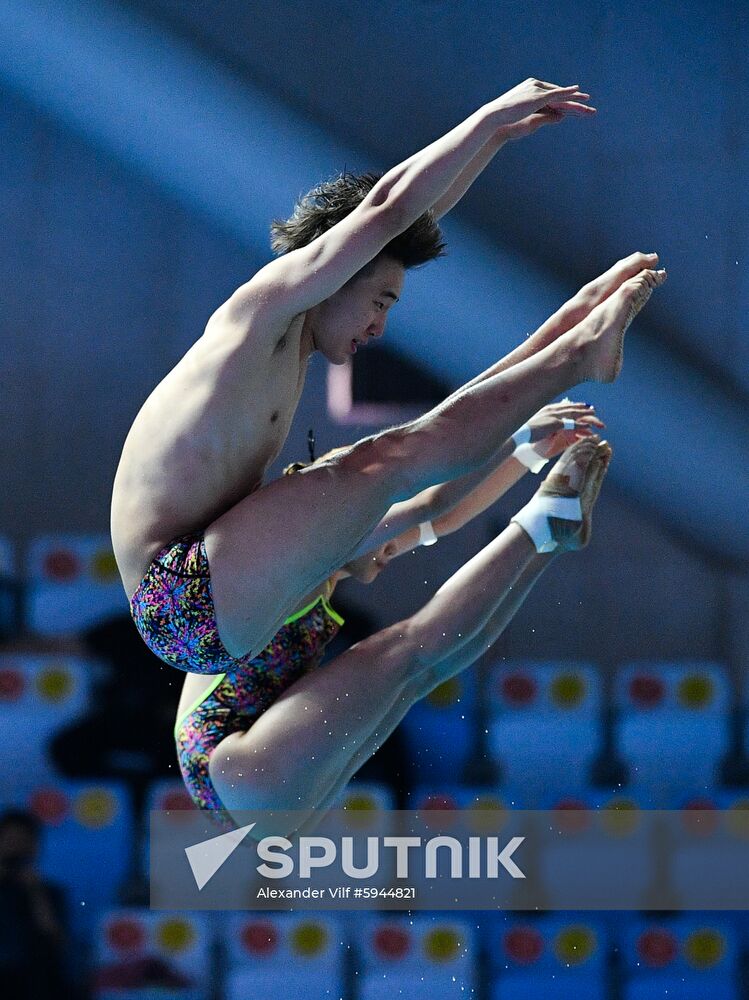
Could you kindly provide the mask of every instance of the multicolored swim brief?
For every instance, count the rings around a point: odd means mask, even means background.
[[[130,602],[131,615],[145,644],[163,661],[186,672],[215,674],[235,669],[249,658],[235,658],[229,654],[219,636],[214,609],[208,560],[202,533],[191,533],[174,540],[157,553]]]
[[[157,553],[130,603],[131,615],[146,645],[165,662],[187,672],[215,675],[212,683],[176,724],[174,732],[180,766],[188,791],[198,807],[211,811],[211,819],[228,828],[233,826],[209,777],[208,762],[213,749],[225,737],[236,731],[245,731],[297,679],[320,664],[326,647],[344,622],[322,595],[287,619],[262,652],[236,659],[227,652],[218,634],[211,590],[209,566],[202,533],[192,533],[176,539]]]
[[[327,645],[339,630],[343,620],[322,596],[288,619],[261,653],[233,671],[217,676],[207,689],[177,722],[174,733],[181,772],[190,797],[201,809],[210,810],[211,818],[226,830],[234,826],[215,789],[209,773],[209,760],[217,744],[231,733],[248,730],[256,719],[296,680],[320,664]]]

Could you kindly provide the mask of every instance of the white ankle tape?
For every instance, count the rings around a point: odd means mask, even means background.
[[[557,497],[538,494],[510,520],[521,526],[532,540],[538,553],[552,552],[558,546],[552,534],[549,518],[554,517],[566,520],[582,522],[582,513],[579,497]]]
[[[543,456],[538,452],[533,444],[525,443],[516,446],[513,453],[513,457],[532,472],[537,474],[548,463],[549,459]]]

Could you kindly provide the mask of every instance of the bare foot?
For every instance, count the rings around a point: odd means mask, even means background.
[[[612,455],[612,450],[607,441],[601,441],[596,435],[576,442],[564,452],[539,489],[539,494],[548,496],[579,497],[582,514],[582,522],[550,517],[549,519],[552,535],[562,551],[570,551],[585,547],[590,539],[592,524],[592,512]]]
[[[588,472],[580,496],[580,501],[583,519],[579,532],[567,547],[568,551],[583,548],[589,543],[592,529],[592,513],[603,483],[612,455],[612,449],[607,441],[603,441],[598,444],[595,455],[588,468]]]
[[[592,310],[588,317],[568,333],[582,353],[582,378],[603,382],[613,382],[622,368],[624,334],[635,317],[648,301],[653,290],[664,283],[667,276],[665,270],[644,269],[635,276],[627,280],[607,298]]]
[[[575,306],[578,314],[576,322],[580,322],[599,304],[611,296],[627,280],[636,276],[644,269],[656,269],[659,259],[657,253],[635,252],[618,261],[601,275],[584,285],[572,299],[570,304]]]
[[[627,280],[637,275],[644,269],[654,269],[658,263],[658,253],[635,252],[618,261],[601,275],[588,282],[570,299],[561,306],[542,326],[536,333],[544,345],[552,342],[571,330],[587,318],[593,309],[612,295]]]

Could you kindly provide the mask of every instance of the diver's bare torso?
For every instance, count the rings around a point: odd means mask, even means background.
[[[254,339],[252,314],[244,314],[241,326],[223,306],[211,318],[203,335],[148,397],[127,436],[114,482],[111,527],[115,555],[128,599],[134,594],[156,553],[177,536],[203,529],[248,494],[261,487],[265,471],[282,449],[301,394],[309,355],[302,313],[286,327]],[[257,342],[270,346],[259,352]]]

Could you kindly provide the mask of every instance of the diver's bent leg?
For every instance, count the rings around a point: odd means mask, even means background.
[[[453,576],[417,615],[375,634],[329,662],[321,669],[304,675],[287,689],[255,722],[247,732],[230,734],[215,748],[210,761],[210,773],[220,799],[228,809],[312,809],[327,796],[357,750],[362,748],[393,708],[400,706],[404,714],[414,699],[417,675],[462,646],[484,627],[535,552],[534,545],[520,526],[513,524]],[[439,641],[431,633],[439,631]]]
[[[391,704],[363,741],[350,750],[317,803],[310,800],[308,816],[301,823],[301,831],[312,829],[349,779],[390,734],[411,706],[440,684],[472,664],[491,647],[523,602],[535,582],[557,552],[586,546],[590,537],[592,514],[612,454],[608,443],[586,439],[571,446],[558,461],[538,491],[540,496],[569,493],[578,494],[581,518],[573,532],[571,522],[551,520],[561,541],[555,553],[539,554],[522,528],[513,523],[448,581],[418,614],[397,626],[399,645],[412,650],[410,656],[417,659],[420,669],[407,671],[401,691],[393,691]],[[490,588],[495,597],[487,602],[486,593]],[[453,624],[458,632],[447,631]]]
[[[500,605],[481,631],[469,641],[424,672],[418,674],[399,692],[389,710],[376,726],[361,747],[353,752],[329,790],[294,833],[298,837],[310,834],[334,805],[349,782],[364,764],[375,754],[394,731],[414,704],[425,697],[441,684],[474,664],[497,640],[521,606],[537,581],[556,554],[536,554],[515,583],[507,592]]]
[[[542,405],[576,382],[580,348],[563,342],[564,338],[531,358],[454,396],[419,419],[361,442],[314,467],[270,483],[241,500],[205,529],[205,537],[218,630],[229,653],[238,657],[264,648],[293,607],[341,565],[367,536],[394,502],[412,496],[430,485],[461,475],[484,463],[516,429]]]
[[[536,554],[508,591],[504,600],[482,629],[465,644],[446,657],[434,663],[430,668],[419,675],[416,696],[418,700],[425,697],[441,684],[453,677],[474,663],[491,648],[509,624],[550,562],[557,557],[556,552],[547,554]]]

